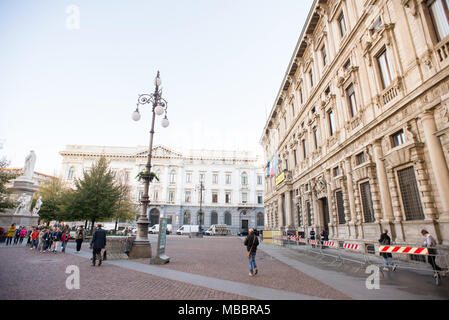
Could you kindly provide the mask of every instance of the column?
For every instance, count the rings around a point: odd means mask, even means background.
[[[352,175],[351,161],[351,157],[347,157],[345,160],[345,168],[347,180],[346,179],[350,207],[351,219],[349,223],[350,228],[350,239],[357,239],[358,234],[356,226],[357,219],[357,215],[354,196],[353,180]]]
[[[379,139],[374,142],[373,146],[377,177],[379,186],[380,194],[381,198],[382,212],[383,213],[381,223],[390,223],[394,221],[392,202],[389,188],[387,175],[383,159],[383,153],[381,143],[381,139]]]
[[[278,214],[278,218],[279,224],[278,222],[278,227],[281,228],[285,226],[285,222],[283,218],[283,210],[284,210],[282,198],[282,194],[279,194],[278,203],[278,208],[277,212]]]
[[[449,188],[449,172],[441,144],[441,142],[435,134],[437,130],[434,115],[434,109],[427,110],[421,118],[423,127],[426,145],[429,151],[429,155],[432,169],[433,170],[436,183],[442,206],[442,210],[439,216],[439,220],[449,221],[449,197],[447,196]]]
[[[285,207],[286,219],[285,226],[289,228],[290,230],[290,227],[293,227],[292,218],[292,212],[291,199],[291,195],[290,191],[286,191],[285,194],[285,203],[286,201]]]

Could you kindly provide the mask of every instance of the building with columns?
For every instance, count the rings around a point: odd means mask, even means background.
[[[393,242],[422,245],[421,229],[427,229],[443,247],[449,245],[449,15],[448,0],[365,0],[315,0],[289,64],[260,141],[264,149],[266,162],[278,154],[278,176],[265,181],[265,196],[266,230],[294,230],[308,234],[313,227],[318,234],[324,229],[328,231],[330,239],[358,242],[367,248],[377,243],[381,230],[388,229]]]
[[[262,231],[264,227],[263,186],[264,170],[260,157],[247,151],[201,150],[187,150],[183,151],[173,150],[164,146],[158,146],[153,149],[152,158],[152,168],[159,180],[154,179],[149,188],[150,203],[147,211],[150,221],[150,226],[159,223],[160,214],[162,210],[175,230],[183,224],[199,224],[200,199],[204,214],[201,225],[206,228],[213,224],[227,224],[234,235],[252,227]],[[103,156],[110,162],[110,168],[122,179],[130,185],[135,203],[138,204],[144,189],[143,183],[137,181],[136,176],[145,169],[148,155],[148,147],[112,147],[69,145],[60,153],[63,157],[61,170],[63,181],[72,184],[74,179],[82,177],[84,170],[89,170],[93,163]],[[201,194],[201,180],[204,188]]]

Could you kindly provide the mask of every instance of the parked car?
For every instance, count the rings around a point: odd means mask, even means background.
[[[229,235],[231,234],[231,230],[230,230],[228,225],[224,224],[213,224],[215,225],[211,225],[204,233],[206,235],[212,236],[217,235],[222,235],[224,236]]]
[[[148,232],[151,234],[154,234],[159,233],[160,224],[156,224],[151,227],[150,227]],[[173,230],[172,224],[167,224],[166,234],[170,234],[174,231]]]
[[[246,229],[238,233],[238,236],[247,236],[248,234],[248,230]]]
[[[181,227],[177,229],[176,233],[179,235],[183,235],[192,233],[196,233],[199,232],[199,225],[182,225]]]

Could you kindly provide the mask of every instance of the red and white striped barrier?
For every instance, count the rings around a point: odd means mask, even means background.
[[[379,246],[379,252],[386,253],[403,253],[412,254],[425,255],[429,255],[428,248],[412,247],[391,246]]]
[[[346,249],[357,250],[361,249],[360,248],[360,246],[358,244],[344,243],[343,247]]]
[[[309,240],[309,244],[316,245],[318,245],[318,241],[316,240]]]
[[[332,247],[337,247],[337,244],[333,241],[324,241],[323,244],[323,246]]]
[[[301,243],[307,243],[306,239],[302,238],[300,238],[297,240]]]

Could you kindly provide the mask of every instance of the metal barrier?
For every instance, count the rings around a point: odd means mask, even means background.
[[[428,254],[430,249],[410,246],[394,246],[374,245],[375,249],[375,254],[367,254],[363,249],[363,245],[356,243],[344,242],[341,248],[336,240],[332,240],[321,241],[319,240],[313,240],[306,238],[302,238],[299,236],[274,236],[273,239],[284,247],[293,247],[300,250],[315,254],[319,256],[318,261],[324,261],[325,258],[330,258],[334,260],[326,263],[332,266],[341,266],[345,265],[345,261],[351,262],[360,265],[356,270],[357,272],[363,269],[370,265],[375,265],[379,267],[380,275],[384,276],[383,270],[386,266],[384,261],[380,257],[380,253],[405,254],[439,258],[445,264],[445,268],[449,267],[449,255]],[[425,263],[414,264],[411,262],[406,262],[393,261],[399,269],[406,269],[416,271],[421,271],[434,273],[435,271],[430,268],[430,263]],[[346,254],[348,253],[357,253],[361,260]],[[441,280],[440,273],[436,279],[437,286]]]

